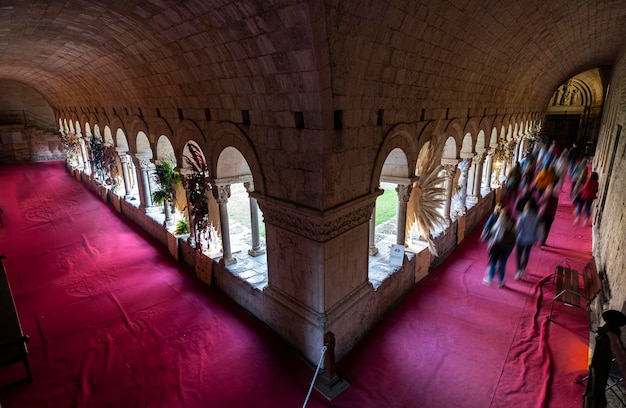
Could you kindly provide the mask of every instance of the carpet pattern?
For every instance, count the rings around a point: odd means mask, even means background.
[[[0,403],[4,407],[302,407],[314,371],[273,333],[214,288],[204,285],[138,228],[118,215],[66,173],[61,162],[0,166],[0,204],[4,228],[0,229],[0,252],[6,255],[5,265],[25,333],[31,336],[29,359],[35,382],[0,391]],[[436,268],[337,365],[339,374],[350,382],[350,387],[331,402],[314,390],[306,407],[581,407],[583,388],[573,382],[586,374],[589,335],[586,312],[556,304],[553,323],[547,320],[554,291],[550,278],[555,266],[566,257],[586,261],[591,255],[591,227],[573,226],[572,207],[564,193],[546,248],[533,247],[527,272],[520,281],[513,280],[515,258],[509,258],[506,285],[501,289],[481,284],[487,264],[486,246],[479,241],[479,230],[472,232],[449,258]],[[23,369],[18,365],[0,368],[0,381],[11,379]]]

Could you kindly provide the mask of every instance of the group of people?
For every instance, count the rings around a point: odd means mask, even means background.
[[[585,215],[584,226],[589,220],[593,201],[596,197],[598,189],[598,174],[594,172],[589,173],[587,160],[581,156],[579,148],[574,144],[571,148],[560,151],[556,143],[537,145],[510,171],[504,184],[500,202],[496,207],[483,228],[481,239],[488,244],[489,266],[482,283],[490,286],[498,269],[499,276],[498,286],[503,288],[507,261],[511,253],[516,249],[516,281],[522,277],[527,267],[532,248],[538,241],[544,247],[556,215],[559,201],[559,194],[567,178],[571,179],[572,184],[570,196],[575,207],[575,224],[579,221],[581,214]]]

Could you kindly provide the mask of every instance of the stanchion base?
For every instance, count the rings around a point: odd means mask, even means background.
[[[330,401],[339,395],[343,391],[348,388],[349,384],[347,381],[334,374],[330,377],[325,375],[323,374],[318,375],[314,384],[315,389],[316,389],[325,397]]]

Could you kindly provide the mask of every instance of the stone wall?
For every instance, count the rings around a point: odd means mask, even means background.
[[[626,176],[626,163],[624,159],[626,152],[626,47],[623,47],[613,69],[611,81],[602,121],[600,138],[593,162],[593,170],[598,172],[600,181],[598,199],[594,202],[595,209],[593,239],[593,252],[596,258],[599,272],[606,276],[603,293],[605,302],[601,306],[604,310],[613,309],[626,312],[626,233]],[[597,310],[596,315],[602,311]]]
[[[51,132],[32,127],[27,127],[20,125],[6,125],[0,127],[0,163],[34,162],[65,159],[66,155],[59,135]]]

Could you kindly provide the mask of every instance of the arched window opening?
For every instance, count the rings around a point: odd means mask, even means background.
[[[262,214],[256,200],[251,194],[254,190],[253,177],[248,163],[239,150],[233,147],[227,147],[220,153],[217,164],[216,177],[213,182],[216,187],[214,194],[218,203],[220,216],[220,227],[222,243],[222,256],[229,271],[255,288],[261,290],[268,286],[268,276],[265,237],[265,226],[262,220]]]

